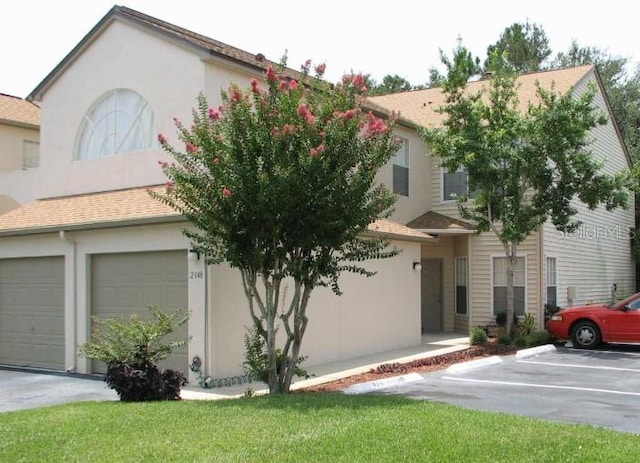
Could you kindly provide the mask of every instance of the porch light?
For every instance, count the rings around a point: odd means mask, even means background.
[[[421,262],[413,262],[413,269],[416,271],[421,271],[422,269],[422,267]]]
[[[194,262],[200,260],[200,253],[194,249],[189,249],[188,252],[188,260]]]

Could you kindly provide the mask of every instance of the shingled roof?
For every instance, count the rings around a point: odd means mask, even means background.
[[[40,123],[40,108],[36,105],[28,101],[18,97],[0,93],[0,123],[23,126],[33,128],[38,128]]]
[[[146,28],[167,38],[175,41],[207,56],[223,58],[247,67],[255,71],[262,72],[266,70],[268,66],[278,66],[279,63],[269,60],[261,53],[252,53],[232,46],[148,15],[124,6],[116,5],[107,13],[28,96],[29,100],[39,101],[42,93],[63,69],[72,62],[75,58],[98,33],[114,20],[118,19],[128,21],[141,27]],[[287,77],[299,80],[303,77],[301,73],[286,67],[282,73]]]
[[[424,231],[428,233],[438,234],[443,233],[458,233],[462,234],[475,232],[475,229],[473,225],[467,222],[432,211],[430,211],[413,220],[407,224],[407,227]]]
[[[37,200],[1,215],[0,216],[0,236],[43,233],[64,230],[79,230],[154,223],[185,221],[180,213],[150,196],[149,191],[160,193],[164,192],[164,186],[152,186]],[[367,234],[408,241],[427,241],[434,238],[419,231],[385,219],[381,219],[369,225]]]
[[[402,92],[368,98],[365,104],[375,111],[386,113],[396,112],[400,114],[400,120],[419,127],[440,127],[446,115],[436,111],[445,104],[445,96],[441,88],[430,88],[430,89]],[[553,87],[554,91],[560,94],[566,94],[590,72],[594,70],[593,65],[582,66],[520,75],[517,79],[519,101],[521,110],[526,110],[528,103],[537,101],[537,82],[543,88],[549,90]],[[488,86],[487,79],[467,83],[465,92],[469,94],[475,94]]]

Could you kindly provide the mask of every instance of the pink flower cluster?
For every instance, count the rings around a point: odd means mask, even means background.
[[[231,90],[229,99],[230,99],[231,102],[237,102],[240,100],[241,96],[240,92],[239,91],[236,87],[233,87]]]
[[[266,77],[268,82],[274,82],[278,81],[279,78],[273,67],[269,65],[266,70]]]
[[[163,169],[168,167],[168,162],[163,161],[159,160],[158,163]]]
[[[217,111],[213,108],[209,108],[208,115],[209,113],[209,118],[212,120],[219,120],[221,115],[219,111]]]
[[[322,63],[317,65],[316,65],[314,69],[316,74],[318,77],[322,77],[324,74],[326,70],[326,63]]]
[[[306,104],[300,104],[298,107],[297,111],[300,116],[305,119],[306,122],[310,125],[314,124],[315,122],[315,118],[311,112]]]
[[[278,126],[274,127],[270,130],[270,134],[273,138],[274,137],[281,135],[285,137],[291,134],[295,131],[295,127],[290,124],[286,124],[282,127],[282,131]]]
[[[334,118],[340,119],[345,118],[343,119],[349,120],[353,119],[358,113],[358,109],[349,109],[348,111],[342,112],[335,111],[333,114]]]
[[[254,93],[258,93],[259,91],[258,82],[256,78],[252,78],[250,82],[252,91]]]
[[[375,116],[371,112],[366,116],[368,116],[368,120],[365,126],[365,137],[369,137],[374,135],[381,134],[385,133],[388,129],[387,125],[383,121],[383,120]]]
[[[325,151],[326,148],[324,144],[320,144],[319,146],[311,149],[309,153],[309,154],[311,157],[315,157],[319,154]]]
[[[188,154],[189,153],[195,153],[198,151],[198,147],[194,143],[188,142],[185,143],[185,148]]]
[[[167,140],[165,136],[161,133],[160,132],[157,136],[157,138],[159,142],[161,145],[165,145],[167,142]]]
[[[232,196],[232,193],[230,189],[226,187],[223,187],[221,191],[222,195],[224,198],[228,198]]]
[[[343,76],[342,80],[343,84],[352,86],[362,93],[366,93],[368,89],[364,78],[362,74],[358,73],[358,74],[347,75]]]

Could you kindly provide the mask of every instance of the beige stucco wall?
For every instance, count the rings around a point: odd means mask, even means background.
[[[394,131],[395,135],[409,140],[410,159],[409,162],[409,197],[397,195],[397,200],[395,204],[395,211],[389,219],[405,224],[425,213],[429,208],[429,202],[428,195],[430,184],[427,174],[429,169],[429,161],[426,155],[426,147],[416,131],[401,125],[397,125]],[[384,183],[392,192],[393,184],[393,164],[391,159],[388,164],[383,167],[378,174],[377,179],[379,182]]]
[[[420,259],[420,245],[416,243],[393,242],[403,253],[391,259],[366,263],[368,268],[377,270],[379,274],[370,278],[345,273],[339,282],[344,295],[337,297],[327,288],[317,288],[312,294],[308,309],[309,322],[302,347],[302,355],[308,355],[308,359],[304,364],[312,374],[313,365],[420,344],[420,292],[419,273],[413,270],[411,263]],[[210,271],[211,298],[210,303],[212,317],[208,320],[212,355],[207,373],[218,378],[240,374],[244,354],[244,335],[250,323],[247,304],[238,271],[224,266],[217,266]],[[290,301],[291,289],[281,291],[287,291],[286,300]]]
[[[39,130],[21,127],[0,123],[0,173],[14,171],[22,169],[23,155],[23,143],[25,140],[39,142]]]

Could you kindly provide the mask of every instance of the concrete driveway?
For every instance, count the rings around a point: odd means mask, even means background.
[[[385,394],[399,394],[414,398],[448,403],[469,408],[511,413],[558,421],[590,424],[627,432],[640,433],[640,352],[635,348],[622,350],[618,347],[614,349],[590,351],[561,348],[556,351],[520,359],[510,356],[502,358],[504,362],[457,373],[440,371],[423,375],[424,381],[397,385],[378,392]]]
[[[108,389],[105,383],[101,380],[79,378],[63,375],[35,373],[28,372],[4,370],[0,370],[0,412],[12,411],[80,401],[103,400],[117,400],[117,394],[112,390]]]

